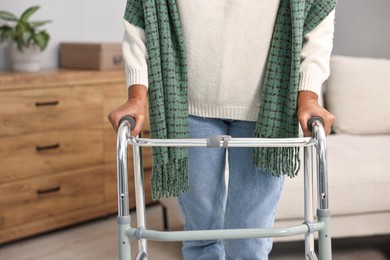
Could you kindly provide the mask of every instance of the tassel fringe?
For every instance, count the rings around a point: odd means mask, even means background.
[[[185,192],[189,190],[188,179],[188,159],[186,158],[175,160],[166,164],[162,165],[153,166],[152,183],[152,192],[153,200],[157,200],[166,197],[177,197],[180,193]]]
[[[278,148],[262,147],[260,148],[254,148],[253,161],[254,165],[259,168],[265,171],[270,173],[275,176],[285,175],[291,178],[297,176],[299,171],[301,162],[299,156],[299,147],[287,147]]]

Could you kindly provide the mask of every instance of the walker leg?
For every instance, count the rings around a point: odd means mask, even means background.
[[[118,216],[117,218],[118,228],[118,232],[119,256],[119,260],[130,260],[131,256],[131,249],[130,240],[128,236],[127,236],[125,232],[130,228],[130,216],[122,217]]]
[[[146,228],[145,202],[144,180],[143,169],[142,156],[142,152],[139,146],[133,146],[133,151],[134,173],[135,196],[136,202],[136,210],[137,224],[138,228]],[[140,238],[138,240],[138,255],[136,259],[147,259],[147,240]]]
[[[326,155],[326,136],[323,128],[320,124],[316,123],[314,127],[313,136],[316,141],[317,159],[318,196],[318,206],[317,213],[318,221],[322,221],[324,225],[323,229],[319,231],[319,235],[318,239],[320,260],[332,260],[332,255],[330,227],[330,221],[331,213],[329,209],[328,184],[327,162]]]
[[[314,213],[313,206],[313,166],[312,162],[313,158],[313,151],[312,147],[305,147],[304,150],[304,217],[305,223],[309,228],[309,232],[305,234],[305,255],[306,259],[316,259],[315,255],[314,236],[314,232],[311,227],[314,220],[313,211]]]
[[[332,251],[331,238],[330,229],[331,231],[330,222],[330,210],[328,209],[319,209],[317,210],[318,220],[324,222],[324,225],[325,224],[323,229],[319,231],[319,236],[318,240],[319,248],[319,252],[320,260],[331,260],[332,258]]]
[[[130,240],[126,234],[126,230],[130,228],[130,222],[131,220],[129,212],[129,205],[128,182],[128,172],[127,161],[128,151],[127,140],[130,135],[130,125],[128,121],[122,122],[118,130],[117,141],[117,175],[118,183],[117,181],[118,201],[118,215],[117,220],[118,228],[119,260],[130,260],[131,254]]]

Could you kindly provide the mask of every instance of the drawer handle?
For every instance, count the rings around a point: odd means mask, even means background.
[[[54,186],[56,187],[52,187],[50,188],[37,190],[37,194],[40,195],[42,195],[50,193],[55,193],[60,191],[61,187],[59,186]]]
[[[151,131],[149,130],[143,130],[142,133],[144,135],[150,135]]]
[[[144,172],[151,172],[152,171],[152,167],[144,167]]]
[[[36,147],[36,151],[39,151],[37,152],[41,151],[54,149],[58,149],[60,146],[60,144],[59,143],[55,144],[46,146],[38,146]]]
[[[116,55],[114,56],[113,57],[113,64],[116,65],[121,65],[123,61],[122,55]]]
[[[36,101],[35,106],[39,107],[42,106],[57,106],[59,103],[59,101],[49,101],[47,102],[37,102]]]

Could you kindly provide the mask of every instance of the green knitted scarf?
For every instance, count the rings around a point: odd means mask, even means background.
[[[149,110],[151,133],[152,138],[188,138],[187,66],[185,48],[176,0],[128,0],[124,17],[128,22],[145,30],[147,43],[149,83]],[[280,3],[271,44],[262,91],[259,116],[254,136],[264,138],[285,138],[298,137],[297,102],[299,79],[299,71],[303,41],[303,36],[314,28],[335,8],[336,0],[280,0]],[[154,147],[153,152],[153,167],[152,182],[153,198],[158,199],[163,197],[176,196],[180,193],[188,190],[188,148],[176,148]],[[274,175],[285,174],[292,177],[296,175],[300,165],[298,148],[255,148],[253,157],[254,165]]]

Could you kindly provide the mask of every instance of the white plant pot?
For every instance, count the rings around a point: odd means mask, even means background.
[[[33,44],[28,47],[24,47],[21,52],[17,47],[17,44],[13,43],[11,45],[11,56],[12,68],[17,71],[30,72],[35,72],[40,70],[41,51],[38,46]]]

